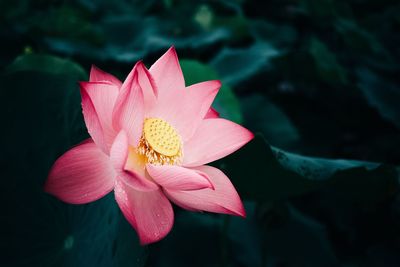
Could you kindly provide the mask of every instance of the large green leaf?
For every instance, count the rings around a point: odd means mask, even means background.
[[[398,188],[398,174],[394,168],[375,163],[351,160],[334,160],[303,156],[291,153],[269,146],[261,136],[257,136],[253,141],[237,152],[215,164],[225,171],[232,180],[237,189],[247,199],[257,200],[262,202],[282,200],[329,186],[332,186],[357,198],[361,201],[367,202],[374,198],[383,199],[392,195]]]
[[[230,85],[234,85],[245,80],[251,79],[256,74],[267,69],[271,68],[271,60],[281,54],[279,53],[281,52],[269,43],[265,42],[259,42],[247,48],[225,48],[212,60],[211,64],[218,72],[221,76],[222,80]]]
[[[7,68],[7,72],[28,71],[39,71],[48,73],[53,74],[70,75],[82,80],[87,79],[87,74],[85,70],[78,64],[70,60],[61,58],[56,56],[49,55],[43,54],[25,54],[17,57]]]

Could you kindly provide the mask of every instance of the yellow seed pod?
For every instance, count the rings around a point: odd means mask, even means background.
[[[161,119],[157,118],[150,118],[145,120],[144,124],[143,131],[144,136],[148,143],[154,150],[163,155],[171,157],[176,155],[179,153],[181,144],[180,138],[178,134],[174,128],[167,122]]]

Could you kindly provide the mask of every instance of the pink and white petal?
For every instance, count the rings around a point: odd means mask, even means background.
[[[162,118],[169,122],[178,132],[182,138],[182,142],[189,140],[193,135],[209,109],[221,85],[220,81],[215,80],[195,84],[188,87],[182,93],[180,92],[175,95],[167,96],[169,97],[168,102],[164,102],[168,98],[160,98],[154,111],[153,112],[152,117]]]
[[[68,203],[75,204],[82,204],[94,201],[102,197],[108,193],[113,189],[116,174],[110,161],[107,155],[102,152],[94,143],[91,138],[74,147],[58,158],[51,169],[47,180],[45,184],[45,191]]]
[[[207,175],[203,172],[182,167],[174,165],[157,165],[147,164],[146,167],[147,171],[156,183],[165,188],[173,190],[195,190],[207,188],[214,188],[210,180]]]
[[[170,94],[175,94],[176,91],[184,90],[185,84],[183,75],[175,48],[172,47],[163,55],[150,67],[149,71],[154,79],[156,84],[158,88],[158,93],[160,96],[166,96]]]
[[[141,61],[137,64],[138,80],[138,81],[143,93],[145,114],[155,106],[157,101],[158,91],[156,84],[153,77]]]
[[[130,164],[127,163],[129,156],[130,150],[128,142],[128,137],[125,131],[122,130],[117,136],[111,148],[110,155],[110,160],[117,174],[118,178],[131,187],[136,190],[141,191],[153,191],[159,189],[158,185],[146,178],[143,167],[142,171],[138,168],[139,169],[126,168],[126,166]]]
[[[115,137],[117,133],[114,129],[112,125],[112,113],[114,105],[118,95],[119,88],[115,85],[108,82],[81,82],[80,84],[81,90],[84,90],[90,98],[95,110],[103,132],[104,141],[108,152]]]
[[[211,105],[215,98],[221,86],[221,82],[218,80],[211,80],[203,82],[194,84],[186,88],[188,91],[191,99],[192,105],[195,103],[198,107],[199,112],[198,116],[202,119],[204,118],[206,114],[210,111]]]
[[[184,142],[190,139],[205,116],[221,86],[220,81],[215,80],[195,84],[188,87],[183,92],[177,92],[176,95],[170,95],[166,97],[160,97],[158,100],[157,105],[151,112],[151,117],[161,118],[169,122],[178,132],[181,136]]]
[[[98,68],[94,65],[93,64],[90,71],[89,82],[97,82],[106,81],[111,83],[120,88],[122,84],[121,81],[114,76]]]
[[[188,142],[184,143],[184,156],[182,166],[189,167],[200,166],[219,159],[228,155],[237,150],[251,140],[255,136],[249,130],[231,121],[220,118],[210,119],[203,120],[196,132]]]
[[[216,168],[209,166],[199,166],[201,167],[192,168],[193,170],[200,171],[208,175],[214,186],[214,190],[210,189],[205,189],[190,191],[181,191],[164,188],[164,191],[170,200],[182,208],[194,211],[205,211],[228,214],[245,217],[245,211],[241,200],[237,192],[227,176],[223,172]]]
[[[136,147],[139,141],[142,132],[144,116],[144,102],[143,93],[139,84],[138,79],[138,75],[137,66],[143,63],[138,62],[128,76],[124,82],[120,89],[119,94],[115,103],[114,109],[112,114],[113,126],[116,131],[123,130],[128,134],[129,144]]]
[[[152,107],[147,109],[146,117],[153,118],[161,118],[168,122],[177,129],[176,121],[178,122],[177,118],[182,110],[181,105],[186,102],[186,94],[184,78],[182,72],[175,49],[172,46],[167,52],[152,65],[149,71],[154,80],[158,90],[157,103]]]
[[[109,150],[108,149],[107,143],[105,139],[104,133],[100,119],[97,113],[94,105],[89,95],[85,89],[81,87],[82,109],[84,119],[88,132],[95,143],[103,152],[107,154]]]
[[[221,86],[221,82],[218,80],[212,80],[194,84],[186,88],[186,97],[184,103],[181,103],[180,108],[180,112],[177,113],[174,119],[176,127],[183,139],[183,142],[187,141],[194,133],[202,120],[205,116],[216,96]]]
[[[214,108],[210,107],[210,108],[207,112],[204,118],[205,119],[218,118],[220,117],[219,114]]]
[[[172,228],[174,220],[174,216],[172,206],[168,199],[161,190],[146,192],[137,191],[118,180],[116,183],[114,191],[116,200],[122,212],[127,220],[134,228],[137,231],[141,244],[144,245],[158,241],[165,237],[169,233]]]

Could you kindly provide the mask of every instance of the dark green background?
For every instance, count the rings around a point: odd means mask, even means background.
[[[1,181],[0,204],[0,266],[230,266],[273,267],[321,266],[400,266],[400,203],[398,166],[400,162],[400,64],[400,2],[395,0],[282,0],[259,1],[243,0],[194,1],[84,0],[64,1],[52,0],[8,0],[0,2],[0,120],[1,124],[0,173]],[[257,134],[255,140],[238,152],[213,164],[229,175],[243,199],[248,215],[246,219],[206,213],[192,213],[176,208],[174,229],[163,241],[146,247],[139,246],[136,234],[123,217],[114,200],[113,194],[88,205],[67,205],[44,193],[42,187],[52,163],[65,151],[88,136],[82,119],[77,81],[87,79],[91,63],[123,79],[137,60],[143,59],[147,67],[172,45],[177,48],[187,84],[210,79],[222,79],[223,85],[214,106],[225,117],[244,125]]]

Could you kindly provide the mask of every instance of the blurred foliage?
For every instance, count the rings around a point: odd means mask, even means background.
[[[183,1],[89,0],[0,1],[0,70],[1,120],[3,124],[0,168],[3,184],[0,200],[3,205],[1,216],[0,266],[292,266],[400,266],[400,222],[399,165],[400,161],[400,90],[399,86],[400,60],[400,2],[393,0],[275,0],[267,1],[225,0]],[[206,80],[222,79],[223,85],[213,106],[222,116],[243,124],[257,134],[255,139],[241,150],[213,164],[228,174],[245,202],[247,219],[214,214],[196,214],[176,208],[176,222],[169,236],[157,244],[141,248],[134,231],[122,216],[111,194],[103,199],[87,205],[67,205],[44,193],[42,187],[49,169],[59,155],[88,136],[82,119],[77,81],[86,80],[91,63],[123,79],[138,58],[152,63],[172,44],[177,48],[187,85]]]

